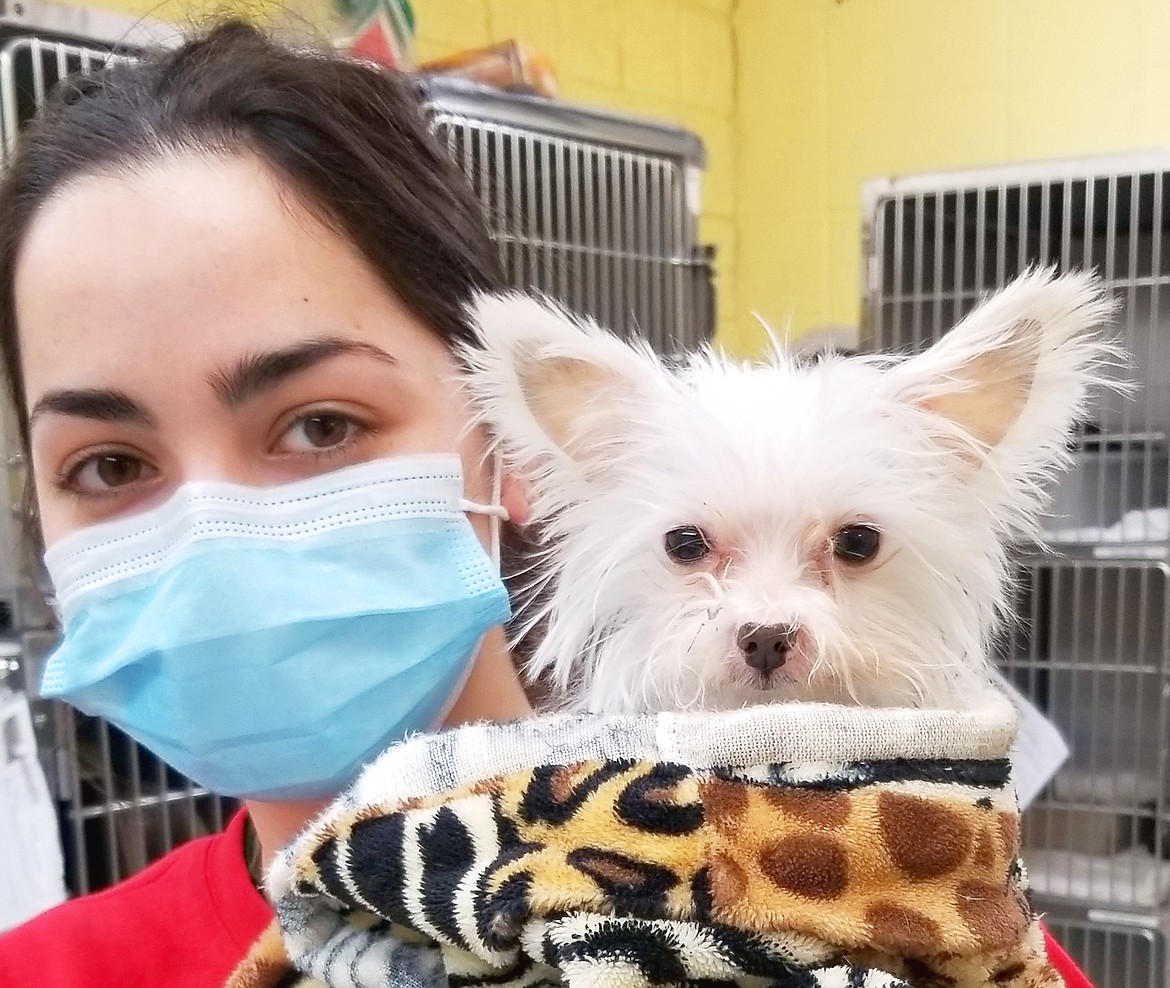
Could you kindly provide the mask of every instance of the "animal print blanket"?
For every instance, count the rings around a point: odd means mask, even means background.
[[[232,978],[232,988],[318,983],[333,987],[514,988],[562,984],[575,988],[730,985],[777,988],[1057,988],[1063,981],[1048,965],[1018,859],[1018,817],[1007,757],[1015,726],[1011,705],[996,695],[978,712],[867,710],[815,704],[771,705],[724,713],[668,713],[643,717],[551,717],[507,725],[478,725],[413,739],[387,751],[280,857],[268,875],[284,941],[270,930]]]

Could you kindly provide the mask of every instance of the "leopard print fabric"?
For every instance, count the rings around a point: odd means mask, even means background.
[[[285,944],[305,977],[339,988],[384,984],[475,988],[567,984],[575,988],[712,984],[800,988],[1058,988],[1062,979],[1049,967],[1018,861],[1018,818],[1006,758],[983,759],[893,759],[827,763],[781,763],[753,769],[702,769],[669,762],[608,759],[539,766],[488,778],[429,797],[354,808],[304,837],[289,859],[294,881],[277,903]],[[237,976],[232,988],[260,988],[291,976],[288,961],[273,958],[271,937],[250,959],[263,976]]]

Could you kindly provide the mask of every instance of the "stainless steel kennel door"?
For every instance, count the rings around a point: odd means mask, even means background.
[[[1069,161],[875,181],[864,189],[864,334],[872,349],[917,352],[939,338],[982,298],[1029,268],[1095,269],[1119,306],[1112,331],[1132,356],[1132,364],[1117,373],[1139,386],[1133,398],[1099,394],[1073,440],[1074,471],[1053,488],[1053,510],[1045,525],[1050,552],[1020,546],[1020,576],[1015,599],[1016,623],[1004,637],[1000,658],[1005,673],[1057,724],[1072,748],[1072,758],[1024,818],[1024,859],[1038,903],[1065,944],[1102,988],[1157,988],[1167,981],[1165,939],[1170,901],[1170,576],[1168,568],[1167,437],[1170,421],[1170,153],[1121,158]]]
[[[431,80],[424,84],[432,128],[471,180],[500,249],[508,279],[513,285],[537,289],[616,332],[645,337],[660,353],[692,348],[709,340],[715,327],[710,252],[697,244],[699,176],[704,163],[703,145],[695,135],[681,129],[535,98],[498,93],[451,80]]]

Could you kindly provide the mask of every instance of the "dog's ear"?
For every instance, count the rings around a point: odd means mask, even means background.
[[[467,370],[465,380],[480,419],[492,433],[511,469],[540,486],[541,478],[585,480],[599,476],[620,452],[637,404],[670,390],[670,376],[646,346],[630,344],[588,322],[572,316],[551,302],[516,293],[477,296],[469,311],[477,333],[477,345],[463,347],[460,356]]]
[[[974,350],[956,362],[952,373],[946,378],[943,390],[922,399],[921,406],[953,422],[984,446],[993,447],[1001,443],[1022,414],[1032,393],[1040,353],[1043,328],[1037,321],[1026,317],[1015,320],[985,351]]]
[[[1093,276],[1081,273],[1055,277],[1050,270],[1029,272],[978,307],[928,351],[903,363],[890,373],[900,396],[957,428],[956,439],[967,439],[967,458],[981,461],[988,456],[1011,474],[1048,471],[1059,462],[1071,427],[1084,412],[1093,386],[1110,383],[1107,372],[1117,361],[1117,352],[1105,342],[1099,328],[1110,319],[1112,307]]]

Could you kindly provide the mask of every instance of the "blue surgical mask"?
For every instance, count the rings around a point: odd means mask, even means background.
[[[480,544],[465,512],[499,515],[503,509],[464,501],[461,467],[456,455],[378,460],[277,487],[259,488],[220,482],[186,484],[159,508],[73,533],[45,553],[65,634],[43,670],[42,693],[107,719],[198,783],[225,795],[275,800],[327,798],[342,790],[379,751],[407,734],[436,726],[460,692],[484,633],[509,617],[508,599],[497,568]]]

